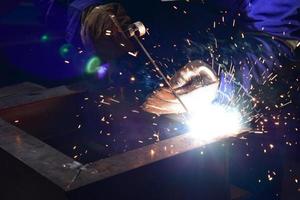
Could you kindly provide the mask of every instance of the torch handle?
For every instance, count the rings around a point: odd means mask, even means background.
[[[137,42],[144,52],[152,64],[158,72],[159,74],[164,80],[167,85],[170,89],[172,93],[177,99],[183,107],[186,112],[188,113],[188,109],[187,108],[179,96],[178,96],[173,88],[169,82],[167,78],[160,69],[153,58],[152,58],[150,54],[139,39],[135,34],[134,37]]]
[[[134,33],[136,32],[133,32],[133,36],[148,58],[152,64],[158,72],[159,74],[164,80],[167,85],[170,89],[172,93],[177,99],[187,113],[188,113],[188,109],[187,108],[179,96],[178,96],[173,88],[166,77],[160,69],[153,58],[152,58],[150,54],[139,39],[137,35],[135,34]],[[113,23],[115,24],[119,31],[120,32],[123,34],[123,37],[126,37],[126,35],[119,24],[114,15],[110,15],[110,17]],[[144,27],[142,23],[140,22],[137,23],[141,23],[142,27]],[[145,32],[145,29],[144,31],[141,32]]]

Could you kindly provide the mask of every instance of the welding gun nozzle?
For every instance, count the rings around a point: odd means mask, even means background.
[[[136,36],[141,37],[145,35],[146,33],[146,28],[142,22],[138,21],[130,25],[129,26],[125,33],[126,33],[127,36],[130,37]]]

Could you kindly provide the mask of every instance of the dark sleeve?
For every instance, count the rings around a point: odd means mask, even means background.
[[[85,9],[89,7],[94,5],[98,5],[104,2],[104,0],[77,0],[73,1],[67,0],[34,0],[35,5],[39,8],[40,12],[45,23],[49,26],[53,26],[56,30],[60,31],[57,29],[62,29],[61,31],[65,33],[66,40],[69,42],[73,42],[75,37],[79,36],[79,31],[81,16]]]
[[[68,9],[67,25],[66,30],[66,39],[68,42],[72,42],[75,37],[79,36],[80,29],[81,15],[84,13],[85,9],[90,8],[88,7],[99,5],[103,3],[105,1],[101,0],[75,0],[75,1],[71,3]]]
[[[284,41],[276,37],[260,33],[244,33],[240,32],[230,39],[223,40],[219,40],[210,35],[198,43],[194,42],[192,46],[188,48],[188,54],[191,60],[200,58],[211,62],[211,52],[214,57],[214,70],[218,73],[223,83],[227,82],[226,78],[232,80],[242,86],[244,90],[248,91],[251,87],[251,84],[262,84],[269,79],[272,78],[272,72],[280,67],[283,59],[293,59],[293,51]],[[233,79],[227,74],[235,74]]]
[[[266,0],[268,1],[260,0],[244,0],[244,16],[243,25],[247,30],[254,31],[265,32],[278,37],[290,39],[300,40],[300,0]]]

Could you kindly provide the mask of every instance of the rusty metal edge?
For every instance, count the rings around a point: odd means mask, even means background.
[[[68,191],[76,189],[94,182],[103,180],[110,177],[147,165],[191,150],[196,149],[201,147],[218,141],[223,139],[228,138],[228,136],[218,137],[211,140],[198,140],[192,137],[188,134],[183,134],[169,139],[163,140],[153,144],[149,145],[133,150],[91,163],[86,166],[85,170],[83,170],[77,178],[75,182],[68,188]],[[249,131],[248,129],[244,129],[244,130],[237,134],[233,133],[232,136],[235,137],[242,135]]]
[[[0,110],[5,110],[21,106],[39,102],[40,101],[46,100],[63,96],[66,96],[80,93],[80,91],[74,91],[69,89],[65,86],[60,86],[58,87],[52,88],[39,91],[32,95],[19,97],[21,99],[16,102],[9,102],[8,105],[5,106],[0,104]]]
[[[0,148],[4,150],[58,186],[65,191],[71,191],[92,183],[138,168],[174,156],[200,147],[226,138],[224,136],[207,141],[201,140],[196,140],[188,134],[184,134],[133,150],[104,159],[99,160],[88,164],[84,166],[80,163],[67,156],[41,141],[16,127],[0,119]],[[79,175],[78,173],[80,168],[82,169]],[[69,167],[71,166],[78,166],[76,167]],[[76,180],[73,179],[77,176]]]
[[[5,121],[0,118],[0,148],[2,149],[40,174],[45,177],[52,182],[60,187],[65,190],[72,179],[76,175],[77,171],[76,169],[71,169],[67,167],[70,164],[74,164],[74,160],[65,155],[48,145],[18,128],[12,125]]]

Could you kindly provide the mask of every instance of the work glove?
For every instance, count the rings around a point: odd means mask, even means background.
[[[209,65],[204,62],[199,60],[195,60],[187,64],[182,68],[178,71],[175,74],[170,80],[170,84],[176,94],[182,101],[189,112],[194,110],[198,107],[204,106],[208,103],[212,102],[216,95],[219,85],[219,81],[216,76],[214,72]],[[166,86],[159,89],[155,91],[147,98],[146,102],[142,106],[145,111],[159,115],[166,114],[175,114],[187,112],[184,107],[173,93],[170,87]]]
[[[81,38],[83,43],[88,49],[92,49],[101,59],[106,60],[110,60],[114,59],[123,54],[130,51],[133,51],[133,47],[129,39],[124,35],[123,31],[127,29],[130,24],[130,18],[126,14],[125,10],[120,4],[116,3],[108,3],[110,4],[101,5],[94,7],[89,8],[83,13],[81,23]]]

